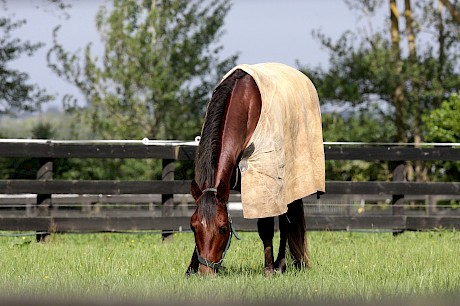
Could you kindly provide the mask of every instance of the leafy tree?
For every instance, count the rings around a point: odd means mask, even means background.
[[[434,7],[432,1],[417,1],[416,14],[409,0],[404,0],[404,13],[405,29],[403,29],[396,0],[388,0],[390,28],[378,32],[366,31],[367,35],[361,36],[347,31],[335,42],[318,31],[314,33],[321,43],[330,53],[330,67],[326,70],[320,67],[315,68],[305,67],[304,71],[309,75],[317,86],[321,100],[336,106],[347,103],[355,107],[367,107],[372,104],[380,106],[380,111],[387,114],[384,124],[392,127],[396,130],[396,134],[388,134],[385,142],[422,142],[427,131],[422,121],[422,114],[438,107],[441,101],[460,88],[460,68],[458,60],[459,55],[458,24],[452,21],[452,14],[443,14],[444,8]],[[348,1],[351,7],[371,18],[380,10],[384,2],[364,0]],[[416,162],[415,171],[419,180],[425,179],[426,167],[420,162]],[[421,38],[422,30],[431,33],[432,37],[428,37],[430,43],[425,43],[427,37]],[[407,47],[402,46],[402,42],[407,42]],[[369,141],[364,137],[361,141]]]
[[[84,95],[87,105],[78,111],[100,137],[116,139],[141,139],[145,137],[152,139],[190,139],[199,134],[202,120],[209,93],[223,73],[235,64],[236,55],[220,62],[217,57],[221,47],[217,43],[220,36],[224,18],[230,7],[226,0],[206,1],[168,0],[156,1],[116,0],[110,8],[102,7],[97,15],[96,24],[105,45],[105,50],[102,60],[91,56],[91,44],[86,47],[83,61],[79,58],[78,54],[66,52],[57,40],[57,29],[54,38],[54,44],[48,55],[49,66],[60,76],[77,86]],[[75,110],[76,100],[66,96],[67,108]]]
[[[45,90],[40,88],[36,84],[31,84],[27,73],[16,70],[9,67],[10,63],[24,55],[31,56],[38,49],[44,45],[41,43],[32,43],[28,41],[22,41],[18,38],[13,37],[14,30],[20,28],[26,20],[14,21],[10,18],[4,16],[0,18],[0,115],[14,115],[19,112],[26,111],[34,111],[40,108],[40,105],[51,100],[52,96],[48,95]]]
[[[451,1],[447,0],[439,0],[447,9],[451,15],[454,22],[460,25],[460,9],[458,5],[458,3],[456,7]]]
[[[326,112],[322,114],[323,128],[323,136],[325,141],[340,142],[361,142],[364,140],[370,142],[387,142],[387,136],[396,134],[395,127],[384,123],[388,120],[385,114],[375,110],[376,106],[371,106],[368,108],[362,108],[355,111],[330,112]],[[332,161],[326,161],[326,171],[328,180],[363,181],[368,181],[377,180],[384,181],[388,179],[390,171],[386,162],[382,162],[374,161],[370,162],[364,161],[345,161],[336,160]]]
[[[390,120],[386,114],[376,111],[377,106],[369,106],[369,108],[365,108],[341,111],[327,112],[323,113],[322,117],[323,127],[323,137],[325,141],[338,142],[362,142],[362,141],[378,143],[387,142],[389,137],[395,136],[396,132],[395,127],[385,123]]]
[[[45,90],[30,82],[28,74],[8,67],[10,63],[24,55],[31,56],[40,48],[43,47],[43,43],[33,43],[26,41],[14,37],[14,31],[18,29],[27,22],[24,20],[15,20],[6,16],[0,16],[0,115],[6,115],[13,116],[21,112],[32,112],[40,109],[41,105],[53,99],[53,96],[47,94]],[[0,179],[19,178],[36,178],[36,172],[38,168],[38,163],[37,159],[17,158],[0,158]],[[31,133],[34,138],[51,138],[54,132],[52,126],[48,123],[34,125]],[[49,0],[49,2],[63,9],[67,6],[60,0]],[[16,128],[25,135],[28,132],[24,126],[24,121]],[[7,4],[4,0],[0,5],[3,9],[3,14],[7,14]],[[3,130],[0,134],[0,138],[9,137],[8,133]]]
[[[423,116],[423,120],[427,127],[427,140],[433,142],[449,142],[456,143],[460,142],[460,94],[454,94],[447,100],[443,101],[440,108],[431,111]],[[452,181],[452,178],[457,181],[460,176],[460,162],[456,161],[449,161],[447,162],[433,162],[430,168],[432,173],[436,175],[436,180],[448,181]]]
[[[73,97],[66,96],[64,100],[66,109],[77,115],[82,122],[89,124],[96,138],[115,139],[191,139],[200,134],[201,125],[209,96],[222,74],[235,65],[236,55],[220,61],[218,55],[222,47],[217,43],[222,33],[221,28],[230,6],[227,0],[204,1],[170,0],[155,1],[143,0],[116,0],[108,7],[101,7],[96,18],[96,24],[105,46],[104,56],[100,59],[92,56],[91,45],[86,46],[83,57],[79,54],[66,51],[58,41],[58,28],[54,35],[54,43],[48,54],[48,63],[53,71],[76,86],[83,94],[86,104],[81,107]],[[104,161],[101,168],[101,161],[78,161],[87,172],[82,173],[66,172],[67,178],[82,177],[111,179],[115,178],[158,179],[161,173],[161,163],[156,160],[121,160],[117,161]],[[176,172],[185,177],[190,173],[190,164],[178,163]],[[88,168],[88,163],[95,165]]]
[[[449,99],[442,102],[441,107],[433,110],[424,116],[423,118],[428,130],[427,137],[428,140],[434,142],[451,142],[453,143],[460,142],[460,94],[452,94]]]
[[[0,158],[0,169],[2,169],[0,179],[36,179],[37,173],[40,166],[39,159],[35,158]],[[32,138],[39,139],[51,139],[55,136],[55,131],[50,123],[46,122],[40,122],[33,126],[30,132],[31,132]],[[65,159],[63,162],[66,163]]]
[[[22,40],[18,37],[14,37],[14,32],[25,24],[27,20],[15,20],[8,16],[8,6],[13,1],[4,0],[0,0],[0,7],[2,11],[0,18],[0,115],[15,115],[21,112],[32,112],[40,109],[42,104],[50,101],[55,98],[48,94],[45,89],[40,88],[39,86],[30,82],[29,75],[25,72],[16,70],[11,68],[9,64],[23,56],[33,56],[36,51],[45,45],[40,42],[34,43]],[[64,0],[48,0],[35,4],[37,8],[49,3],[53,12],[58,11],[67,15],[65,11],[70,5],[65,3]]]

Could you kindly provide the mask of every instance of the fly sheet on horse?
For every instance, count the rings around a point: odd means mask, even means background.
[[[325,191],[325,165],[321,118],[318,95],[314,86],[308,77],[299,71],[287,65],[276,63],[264,63],[252,65],[243,64],[235,67],[223,77],[222,82],[236,70],[241,69],[253,78],[259,89],[262,101],[262,107],[260,117],[253,135],[242,155],[241,160],[238,165],[241,173],[241,193],[244,218],[262,218],[276,216],[286,213],[288,204],[311,194]]]

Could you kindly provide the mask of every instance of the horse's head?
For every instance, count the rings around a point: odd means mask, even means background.
[[[191,218],[191,228],[194,233],[196,245],[195,251],[199,264],[198,272],[206,274],[214,274],[221,266],[224,257],[230,245],[233,228],[228,216],[226,203],[229,195],[229,189],[222,181],[217,188],[207,188],[202,191],[194,180],[191,185],[191,193],[195,200],[197,206],[195,211]]]

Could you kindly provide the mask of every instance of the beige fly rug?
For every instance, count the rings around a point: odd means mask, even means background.
[[[261,115],[255,131],[248,145],[238,166],[241,172],[241,193],[243,209],[243,217],[248,218],[260,218],[276,216],[287,212],[287,205],[296,200],[320,191],[325,192],[325,165],[321,118],[318,95],[316,90],[309,78],[299,71],[287,65],[276,63],[263,63],[254,65],[239,65],[235,67],[224,76],[223,80],[237,69],[241,69],[252,76],[258,86],[262,99],[262,106]]]

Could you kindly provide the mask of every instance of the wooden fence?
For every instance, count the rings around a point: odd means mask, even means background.
[[[157,143],[102,141],[88,142],[44,141],[23,141],[1,140],[0,145],[0,158],[36,158],[40,165],[36,180],[0,180],[0,230],[13,231],[76,232],[87,231],[168,230],[175,231],[188,230],[190,216],[193,211],[193,202],[188,194],[190,180],[174,180],[174,161],[193,161],[197,147],[192,143],[169,142]],[[420,148],[387,144],[369,145],[325,144],[326,160],[392,161],[395,166],[392,177],[393,181],[370,182],[326,181],[326,194],[319,200],[311,196],[304,199],[306,206],[306,220],[309,230],[418,230],[438,228],[460,228],[460,212],[453,208],[439,210],[434,204],[435,198],[460,199],[460,182],[435,183],[405,182],[403,173],[405,161],[460,161],[460,148],[453,146],[425,146]],[[95,180],[53,180],[53,160],[64,158],[92,158],[109,159],[113,158],[158,159],[163,161],[163,180],[145,181]],[[231,215],[237,230],[251,231],[256,229],[256,221],[242,218],[241,210],[231,209]],[[427,207],[413,211],[407,210],[408,204],[422,198]],[[366,209],[368,204],[362,202],[365,197],[378,199],[377,209]],[[338,198],[342,201],[335,205],[341,208],[340,212],[324,209],[331,206],[331,201]],[[233,193],[230,200],[238,207],[239,194]],[[343,198],[351,202],[343,203]]]

